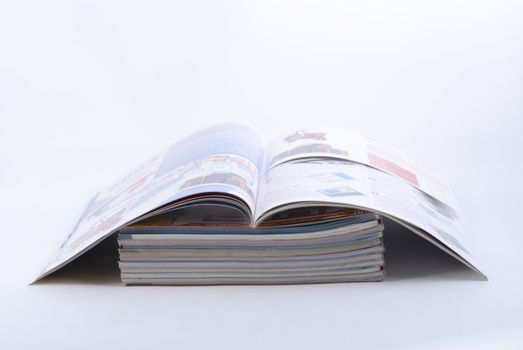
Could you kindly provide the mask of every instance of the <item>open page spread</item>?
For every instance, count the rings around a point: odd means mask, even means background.
[[[257,132],[243,125],[225,124],[201,131],[178,142],[112,186],[99,192],[90,202],[75,227],[54,257],[38,276],[37,280],[53,272],[121,228],[143,219],[166,220],[173,226],[247,227],[281,225],[283,216],[288,223],[289,212],[303,220],[308,217],[316,218],[349,215],[357,208],[390,217],[436,245],[478,272],[482,273],[477,261],[470,252],[470,248],[460,223],[456,202],[452,192],[439,177],[422,165],[398,150],[353,132],[338,129],[294,130],[275,139],[264,147]],[[251,232],[262,232],[260,227]]]

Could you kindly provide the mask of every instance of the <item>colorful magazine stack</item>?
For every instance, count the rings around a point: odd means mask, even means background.
[[[135,224],[120,230],[118,236],[120,264],[122,282],[127,285],[195,285],[218,284],[281,284],[365,281],[381,281],[384,277],[384,250],[382,238],[383,226],[378,215],[361,211],[346,218],[280,227],[265,227],[251,228],[245,227],[173,226],[159,225],[157,220]]]
[[[177,142],[114,184],[98,192],[89,203],[74,229],[68,236],[55,256],[36,278],[40,279],[52,273],[93,247],[109,236],[119,232],[122,279],[127,284],[191,284],[302,283],[379,280],[383,279],[383,248],[381,238],[382,227],[379,217],[386,217],[397,222],[481,274],[479,264],[472,253],[460,220],[458,206],[452,191],[437,174],[399,150],[362,135],[342,129],[322,128],[289,130],[265,143],[253,128],[236,124],[224,124],[200,131]]]

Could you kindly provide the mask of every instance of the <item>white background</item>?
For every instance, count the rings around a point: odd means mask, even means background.
[[[519,1],[213,1],[0,1],[0,266],[0,348],[181,348],[342,348],[499,348],[523,346],[523,290],[521,214],[523,190],[521,182],[523,138],[523,2]],[[384,283],[269,287],[122,287],[118,281],[118,270],[104,269],[103,253],[91,254],[81,262],[41,284],[27,285],[65,237],[89,198],[97,191],[179,138],[203,127],[224,121],[240,121],[256,127],[267,138],[281,130],[313,124],[356,129],[404,149],[445,176],[457,193],[467,230],[491,281],[479,281],[475,275],[401,229],[390,228],[399,238],[388,245],[388,278]]]

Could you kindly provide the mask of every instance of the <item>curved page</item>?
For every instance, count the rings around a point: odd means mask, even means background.
[[[234,124],[226,124],[203,130],[176,143],[113,185],[99,192],[90,202],[73,230],[68,236],[57,253],[37,277],[35,281],[51,273],[92,247],[119,228],[160,207],[183,198],[194,196],[200,198],[208,194],[215,198],[217,193],[236,197],[246,204],[252,213],[254,208],[259,179],[259,165],[262,159],[262,143],[258,134],[248,127]]]
[[[276,212],[301,207],[322,205],[345,206],[373,211],[392,218],[439,247],[482,274],[479,264],[471,252],[468,240],[461,225],[457,210],[399,177],[372,167],[352,162],[329,159],[304,159],[280,163],[267,170],[261,180],[255,216],[257,224]]]

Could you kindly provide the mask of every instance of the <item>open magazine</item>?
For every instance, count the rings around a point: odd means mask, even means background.
[[[179,141],[113,185],[99,192],[90,202],[76,225],[55,256],[36,279],[40,279],[62,267],[113,233],[134,223],[150,220],[169,220],[169,225],[180,226],[257,228],[254,233],[263,228],[282,227],[349,216],[355,211],[370,212],[385,216],[403,225],[481,274],[480,266],[470,251],[466,236],[460,223],[456,201],[451,190],[435,173],[397,149],[351,131],[336,129],[293,130],[265,144],[255,130],[243,125],[225,124],[206,129]],[[185,215],[172,215],[181,212]]]

